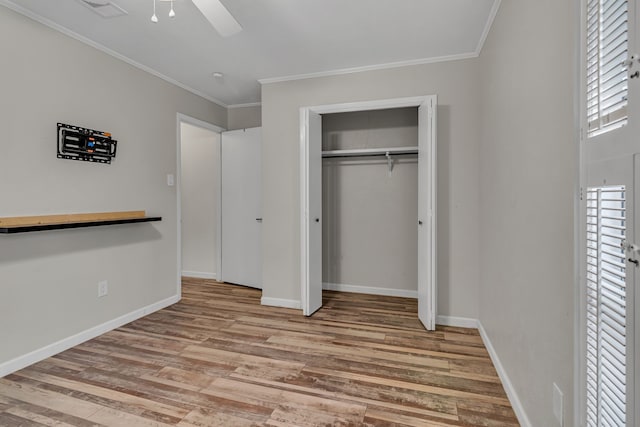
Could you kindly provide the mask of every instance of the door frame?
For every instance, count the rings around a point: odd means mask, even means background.
[[[309,149],[310,137],[308,132],[310,113],[327,114],[410,107],[418,107],[432,103],[435,111],[437,95],[419,96],[356,102],[300,107],[300,113],[300,217],[301,291],[301,306],[304,315],[310,315],[307,296],[311,285],[309,278],[309,235],[311,222],[308,214],[309,174]],[[427,285],[428,293],[431,297],[430,306],[435,316],[437,293],[436,281],[437,277],[437,259],[436,214],[437,210],[436,167],[436,150],[435,125],[429,130],[432,134],[428,139],[428,151],[432,154],[425,158],[429,159],[427,185],[428,203],[431,208],[429,220],[432,232],[428,244],[427,253],[429,257],[428,261],[432,267],[427,277]]]
[[[176,139],[177,143],[176,162],[176,175],[174,179],[176,190],[176,202],[177,208],[176,212],[177,250],[177,295],[181,296],[182,282],[182,232],[181,227],[182,215],[181,192],[181,175],[182,171],[181,162],[181,151],[182,147],[181,124],[184,123],[209,130],[220,135],[226,129],[208,122],[200,120],[182,113],[177,113],[176,118]],[[220,251],[221,245],[221,220],[220,216],[221,208],[221,181],[220,183],[221,168],[218,166],[218,191],[216,227],[216,261],[217,267],[216,278],[219,279],[219,275],[221,262],[221,255]]]

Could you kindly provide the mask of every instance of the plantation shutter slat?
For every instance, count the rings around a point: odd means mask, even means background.
[[[626,68],[623,64],[628,57],[628,0],[589,0],[587,4],[587,33],[586,37],[587,97],[586,103],[588,128],[586,133],[589,137],[597,135],[624,125],[627,121],[627,107],[628,85]]]
[[[587,243],[586,342],[586,408],[587,426],[592,427],[626,425],[626,340],[627,329],[626,302],[626,256],[624,248],[626,232],[626,195],[624,186],[589,188],[587,192]]]

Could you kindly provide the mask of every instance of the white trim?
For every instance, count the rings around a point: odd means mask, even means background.
[[[225,130],[220,132],[219,136],[218,153],[218,157],[219,161],[217,177],[218,183],[218,188],[216,204],[217,208],[216,213],[217,217],[216,224],[217,229],[216,236],[216,243],[217,247],[216,252],[217,281],[224,282],[222,259],[222,236],[223,232],[222,227],[222,157],[222,151],[223,133]]]
[[[15,358],[4,363],[0,364],[0,378],[38,362],[108,332],[140,318],[176,303],[180,300],[180,295],[176,295],[139,309],[76,334],[21,356]]]
[[[185,123],[205,129],[218,134],[221,139],[221,134],[225,129],[221,127],[192,117],[181,113],[177,113],[176,118],[176,170],[175,174],[176,202],[177,208],[176,212],[177,257],[177,294],[181,296],[182,284],[182,236],[181,225],[182,217],[181,194],[181,137],[181,123]],[[218,275],[222,278],[221,267],[221,208],[220,199],[221,187],[219,187],[218,196],[217,213],[217,224],[216,259],[218,270]],[[219,185],[221,185],[220,179],[218,179]],[[218,166],[218,170],[222,169]]]
[[[177,113],[177,117],[179,121],[183,122],[202,128],[209,130],[216,133],[220,133],[226,131],[226,128],[192,117],[182,113]]]
[[[581,232],[586,229],[586,200],[580,200],[581,188],[587,189],[586,172],[587,172],[585,150],[583,137],[587,133],[582,131],[583,125],[586,130],[586,77],[582,67],[586,70],[586,39],[583,35],[586,23],[586,2],[579,0],[574,0],[573,5],[578,33],[575,42],[574,64],[575,70],[575,75],[579,77],[574,85],[574,109],[576,130],[575,135],[578,164],[576,182],[576,198],[574,204],[574,324],[574,348],[573,415],[574,425],[583,425],[586,421],[586,304],[581,303],[586,300],[586,281],[583,282],[582,272],[586,270],[586,233]]]
[[[176,195],[176,221],[177,259],[177,275],[176,280],[177,294],[181,296],[182,290],[182,229],[181,225],[182,221],[181,190],[181,142],[182,134],[181,130],[182,116],[179,112],[177,115],[176,128],[176,166],[174,179]]]
[[[412,290],[408,290],[388,288],[354,285],[323,282],[323,290],[346,292],[365,294],[389,296],[409,298],[417,299],[417,291]]]
[[[424,96],[420,96],[395,98],[367,101],[363,101],[335,104],[311,106],[303,108],[320,114],[337,113],[377,110],[385,109],[411,107],[417,107],[430,100],[433,95],[428,95]]]
[[[523,406],[509,377],[499,358],[497,353],[490,340],[489,337],[480,320],[477,320],[477,326],[478,330],[495,368],[501,381],[508,398],[521,426],[522,427],[531,427],[533,426],[526,413]]]
[[[501,0],[494,0],[494,2],[487,21],[483,32],[481,36],[475,51],[476,55],[479,56],[485,43],[499,9],[501,4]]]
[[[0,0],[0,5],[4,6],[18,13],[42,24],[65,35],[83,43],[139,69],[187,91],[203,98],[222,107],[227,108],[227,104],[203,92],[190,87],[182,83],[134,60],[90,39],[75,32],[65,27],[39,15],[34,12],[14,3],[9,0]]]
[[[309,126],[310,109],[300,108],[300,145],[299,154],[300,192],[301,196],[300,203],[300,262],[301,266],[300,270],[301,276],[301,306],[304,315],[308,315],[309,305],[308,300],[309,274],[308,263],[309,265],[308,236],[309,228],[307,224],[307,215],[308,173],[308,138],[307,130]]]
[[[247,103],[237,104],[227,105],[226,108],[229,109],[245,108],[252,107],[261,107],[263,103],[259,102],[254,102],[252,103]]]
[[[452,316],[444,315],[437,315],[436,320],[436,324],[438,325],[456,327],[467,328],[471,328],[478,329],[478,323],[479,323],[477,319],[461,317]]]
[[[295,309],[301,309],[301,302],[297,300],[281,299],[277,298],[261,297],[261,305],[269,306],[286,308]]]
[[[218,278],[217,277],[216,273],[203,272],[195,271],[189,271],[183,270],[182,272],[182,276],[184,277],[188,277],[202,279],[210,279],[215,280]]]
[[[363,72],[405,67],[407,66],[420,65],[475,58],[479,55],[474,52],[437,57],[394,62],[390,63],[365,66],[341,69],[318,72],[295,75],[258,79],[258,81],[261,85],[297,80],[334,76]]]

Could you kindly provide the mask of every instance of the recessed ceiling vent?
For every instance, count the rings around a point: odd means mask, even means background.
[[[122,16],[129,14],[125,10],[110,1],[106,0],[79,0],[81,3],[99,15],[104,18],[112,18]]]

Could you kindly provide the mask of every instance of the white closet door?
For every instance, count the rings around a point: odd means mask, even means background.
[[[436,112],[437,98],[435,95],[418,107],[418,149],[419,153],[418,168],[418,261],[418,317],[427,330],[435,330],[437,304],[436,237],[436,218],[435,214],[436,198]]]
[[[261,128],[248,129],[223,132],[221,139],[222,191],[221,202],[221,280],[231,283],[261,288],[261,265],[262,261],[261,246],[261,224],[262,220],[261,209],[262,204],[261,191]]]
[[[320,114],[313,112],[309,112],[307,133],[309,140],[307,158],[302,161],[307,161],[307,180],[308,184],[306,221],[307,225],[306,229],[308,233],[307,270],[309,287],[303,297],[306,301],[303,305],[305,315],[309,316],[322,307],[322,118]]]

